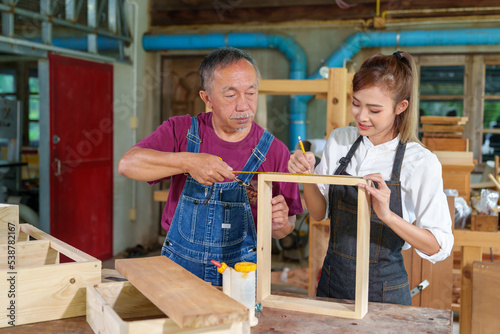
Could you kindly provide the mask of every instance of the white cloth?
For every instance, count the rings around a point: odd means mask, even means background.
[[[418,255],[434,263],[446,259],[451,253],[454,241],[451,226],[451,220],[446,197],[443,191],[442,167],[436,155],[417,143],[411,142],[406,144],[406,149],[401,169],[400,179],[401,185],[403,219],[410,223],[416,221],[416,226],[430,231],[435,237],[441,248],[436,254],[429,256],[417,250]],[[386,143],[374,146],[368,138],[364,137],[346,169],[347,174],[360,177],[373,173],[381,173],[385,181],[390,179],[396,151],[400,136]],[[357,127],[343,127],[332,131],[325,146],[321,161],[315,169],[316,174],[333,175],[339,164],[339,160],[347,155],[348,151],[359,135]],[[318,188],[325,197],[327,203],[326,220],[328,215],[328,193],[329,185],[318,184]],[[405,242],[403,249],[407,249],[412,246]]]

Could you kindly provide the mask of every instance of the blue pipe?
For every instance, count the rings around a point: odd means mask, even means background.
[[[487,29],[470,29],[419,31],[385,32],[360,32],[349,37],[325,62],[327,67],[342,67],[344,63],[358,53],[362,48],[381,47],[434,46],[459,45],[500,45],[500,28],[489,28]],[[147,51],[171,49],[211,49],[228,45],[241,48],[274,48],[280,50],[290,61],[290,79],[304,79],[307,68],[306,56],[302,49],[296,44],[292,38],[275,35],[268,35],[256,33],[232,33],[230,34],[192,35],[163,35],[155,36],[147,35],[143,37],[143,47]],[[307,138],[306,133],[306,116],[307,102],[314,96],[308,95],[291,97],[289,118],[290,122],[289,146],[292,150],[298,142],[297,137]],[[318,69],[306,79],[317,79],[321,77]]]
[[[290,62],[290,73],[289,78],[299,80],[305,79],[307,70],[307,60],[306,55],[302,48],[290,37],[286,37],[279,35],[270,35],[259,33],[230,33],[228,34],[188,35],[145,35],[142,40],[143,48],[147,51],[172,50],[201,49],[213,49],[226,46],[230,46],[244,49],[261,48],[270,48],[280,50]],[[290,111],[289,118],[290,122],[289,133],[289,147],[293,149],[298,142],[298,136],[306,138],[306,103],[299,101],[298,95],[290,98]]]
[[[327,67],[340,67],[344,66],[345,61],[349,60],[363,48],[380,47],[398,47],[425,46],[441,46],[464,45],[500,45],[500,28],[486,28],[484,29],[470,29],[409,31],[395,32],[363,32],[357,33],[349,37],[325,62]],[[311,95],[303,95],[298,97],[301,102],[307,103],[313,96]],[[307,79],[316,79],[321,77],[318,69]]]
[[[83,51],[88,51],[88,40],[87,35],[83,37],[56,37],[52,39],[52,45],[69,49]],[[119,49],[119,43],[121,42],[115,39],[101,36],[98,36],[97,41],[97,45],[98,51],[114,51]],[[33,39],[29,41],[38,43],[43,44],[41,39]]]

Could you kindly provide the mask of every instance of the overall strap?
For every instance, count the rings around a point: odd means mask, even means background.
[[[400,177],[401,166],[403,161],[404,156],[406,147],[406,143],[403,144],[401,141],[399,141],[396,153],[391,176],[391,181],[399,181]]]
[[[190,119],[192,119],[192,123],[190,128],[186,136],[187,140],[187,152],[194,153],[199,153],[199,151],[201,140],[199,137],[199,132],[198,134],[199,126],[198,121],[196,116],[194,116]]]
[[[334,174],[335,175],[339,175],[343,172],[344,172],[351,159],[362,140],[362,136],[360,135],[352,145],[346,156],[341,158],[339,161],[339,165]]]
[[[266,159],[265,158],[273,140],[275,137],[266,130],[265,130],[260,139],[256,147],[252,149],[252,153],[249,158],[244,167],[243,166],[243,171],[255,172]],[[246,173],[238,175],[237,179],[240,184],[248,185],[250,181],[254,175],[253,173]]]

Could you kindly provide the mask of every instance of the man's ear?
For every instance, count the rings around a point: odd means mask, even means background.
[[[212,108],[212,103],[210,94],[206,91],[205,90],[201,90],[200,89],[199,94],[201,98],[205,104],[207,108],[211,110]]]
[[[405,111],[408,107],[409,103],[408,100],[404,100],[397,104],[396,109],[396,115],[398,115]]]

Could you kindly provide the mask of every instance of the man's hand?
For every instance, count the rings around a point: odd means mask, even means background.
[[[295,226],[295,216],[289,218],[288,213],[289,209],[284,197],[282,195],[278,195],[271,200],[272,208],[272,236],[278,239],[282,238],[292,232]]]
[[[198,153],[196,154],[192,154],[186,162],[187,166],[187,172],[198,182],[205,185],[210,185],[216,182],[221,182],[227,179],[233,180],[235,176],[232,172],[233,169],[225,162],[220,158],[214,155],[203,153]]]

